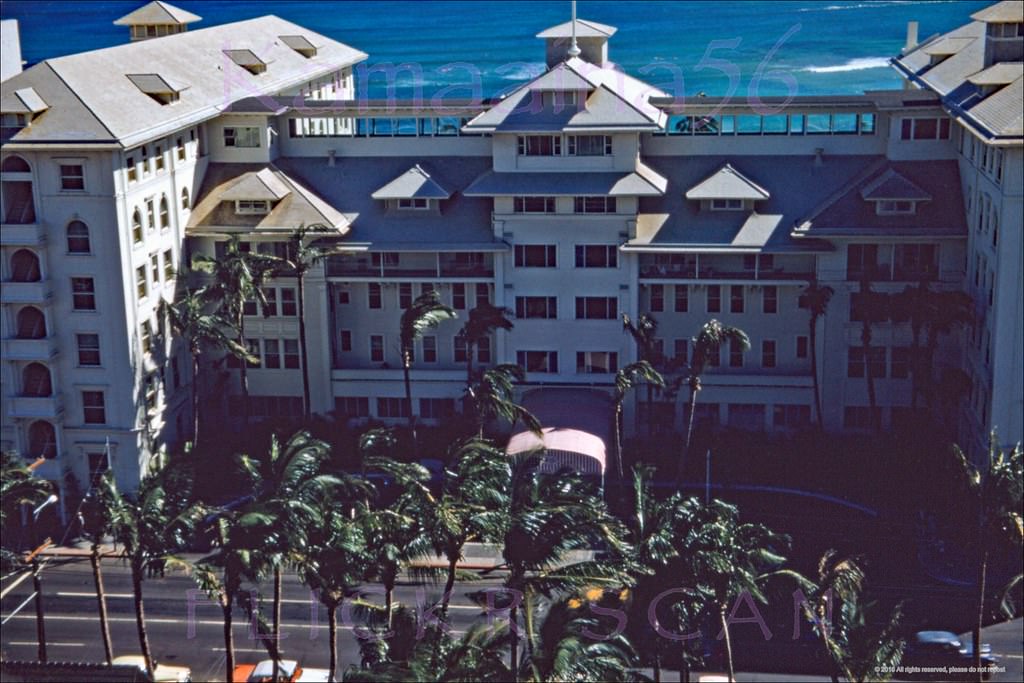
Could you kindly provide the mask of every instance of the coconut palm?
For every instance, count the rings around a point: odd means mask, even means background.
[[[227,320],[219,314],[208,311],[207,297],[202,290],[184,293],[174,304],[161,299],[158,314],[162,317],[166,316],[172,331],[185,340],[191,359],[191,373],[193,384],[191,395],[191,406],[193,422],[193,442],[198,444],[200,425],[199,375],[201,355],[208,350],[213,352],[226,351],[242,361],[243,366],[246,362],[253,362],[257,359],[250,354],[245,346],[230,338],[225,331],[231,327]]]
[[[628,392],[642,383],[646,383],[649,386],[665,387],[665,381],[661,374],[646,360],[641,360],[630,364],[618,370],[615,379],[614,399],[615,403],[615,428],[617,473],[620,480],[623,476],[622,421],[622,405]]]
[[[820,430],[824,430],[819,381],[819,375],[817,359],[817,341],[818,322],[825,314],[834,291],[831,287],[819,285],[816,279],[812,279],[802,293],[800,299],[800,305],[808,309],[809,317],[808,339],[817,423]]]
[[[739,344],[743,351],[749,350],[750,346],[749,338],[745,332],[738,328],[726,325],[715,319],[705,323],[694,341],[689,367],[687,382],[690,392],[688,421],[683,455],[680,459],[677,478],[679,488],[683,486],[685,474],[685,461],[689,454],[693,431],[698,394],[702,387],[701,378],[711,364],[711,359],[719,356],[721,348],[728,343]]]
[[[1024,498],[1024,457],[1020,443],[1008,452],[1001,451],[994,433],[990,437],[990,443],[985,464],[981,468],[972,463],[958,447],[954,447],[954,453],[976,522],[977,592],[978,610],[972,631],[974,666],[980,678],[981,672],[981,652],[980,633],[986,616],[985,601],[988,588],[986,584],[989,558],[993,549],[1005,544],[1020,546],[1024,543],[1024,518],[1020,512]]]
[[[624,331],[630,334],[637,347],[637,359],[646,361],[657,368],[664,360],[657,352],[655,344],[658,321],[648,313],[642,313],[634,322],[627,313],[622,315],[623,327]],[[645,409],[648,416],[648,422],[649,432],[653,421],[653,385],[648,384]]]
[[[162,567],[174,553],[185,547],[200,519],[202,510],[192,502],[193,471],[175,459],[165,465],[154,458],[147,473],[143,477],[136,492],[129,496],[118,492],[113,476],[104,476],[99,481],[101,500],[107,503],[112,533],[116,542],[121,544],[130,568],[137,628],[141,652],[148,672],[152,675],[154,667],[145,621],[142,584],[145,573],[149,569]]]
[[[51,483],[34,475],[22,457],[13,452],[4,451],[0,456],[2,460],[2,475],[0,475],[0,529],[5,530],[1,536],[5,546],[10,542],[14,545],[13,540],[16,534],[7,532],[8,516],[15,517],[22,505],[35,505],[45,500],[54,491]],[[19,564],[20,560],[13,550],[3,547],[0,551],[0,566],[5,572]]]
[[[112,665],[113,655],[105,593],[102,575],[100,547],[104,537],[112,532],[112,521],[110,515],[111,501],[103,499],[112,490],[110,485],[98,485],[93,484],[81,504],[79,510],[79,518],[82,534],[90,541],[90,560],[96,591],[98,613],[106,663]],[[105,478],[111,478],[113,473],[109,470],[102,475]]]
[[[210,275],[211,281],[201,290],[207,301],[218,306],[218,311],[231,325],[235,334],[235,344],[246,349],[244,306],[246,302],[256,300],[266,312],[267,301],[263,289],[264,282],[281,264],[281,260],[273,256],[241,250],[239,236],[231,236],[226,244],[224,254],[218,258],[199,253],[192,258],[192,270]],[[247,371],[247,363],[259,363],[258,359],[250,358],[240,364],[240,380],[246,423],[249,417]]]
[[[933,294],[927,281],[923,280],[919,284],[906,286],[903,291],[890,296],[890,308],[893,321],[909,321],[911,332],[910,360],[912,381],[911,408],[916,409],[917,405],[918,395],[923,389],[923,375],[928,372],[921,349],[921,341],[928,310],[930,308]]]
[[[303,401],[304,416],[308,418],[311,412],[311,399],[306,336],[307,336],[304,306],[305,294],[305,278],[309,271],[317,266],[327,258],[341,252],[337,247],[328,245],[316,238],[322,236],[337,235],[337,231],[323,225],[317,224],[309,226],[301,225],[289,237],[287,256],[276,265],[273,275],[295,277],[297,285],[297,305],[299,328],[299,340],[303,386]]]
[[[435,328],[443,322],[457,318],[456,311],[442,303],[439,294],[435,289],[422,293],[403,313],[400,322],[400,337],[401,353],[406,399],[406,405],[410,428],[415,438],[415,417],[413,407],[410,373],[413,361],[415,343],[427,330]]]
[[[528,429],[539,436],[541,432],[541,426],[537,419],[526,409],[515,401],[515,383],[525,381],[525,372],[520,366],[511,364],[500,364],[483,372],[479,381],[471,384],[467,387],[467,395],[478,425],[478,437],[483,439],[485,425],[492,420],[502,420],[514,425],[521,421]]]
[[[866,272],[860,282],[861,307],[859,312],[861,320],[861,340],[863,360],[863,372],[866,380],[871,423],[875,429],[879,428],[875,376],[871,361],[872,342],[874,326],[888,319],[888,295],[876,292],[871,289],[871,282]]]
[[[833,639],[837,646],[839,668],[850,682],[888,680],[900,664],[905,642],[900,636],[902,616],[902,603],[887,612],[876,602],[864,602],[859,598],[844,600],[836,614]]]
[[[925,351],[922,363],[924,368],[935,368],[935,358],[940,337],[973,324],[975,320],[974,307],[971,297],[967,293],[956,291],[929,292],[924,323],[925,334],[924,347]],[[930,408],[937,392],[932,391],[934,383],[932,373],[922,373],[929,380],[925,389]]]
[[[495,306],[485,300],[469,311],[468,318],[458,334],[465,341],[467,365],[467,387],[472,386],[474,377],[473,364],[476,350],[482,341],[489,338],[493,332],[499,329],[507,331],[513,329],[513,324],[508,318],[509,311],[504,308]]]

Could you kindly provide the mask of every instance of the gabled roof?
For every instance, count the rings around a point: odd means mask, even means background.
[[[867,201],[893,200],[916,201],[928,201],[932,199],[931,195],[890,167],[889,169],[867,184],[862,187],[860,193],[862,198]]]
[[[114,21],[114,25],[138,25],[161,24],[165,25],[176,24],[180,25],[200,21],[201,17],[159,0],[155,0]]]
[[[739,172],[728,163],[717,171],[686,191],[685,195],[687,199],[694,200],[717,199],[733,199],[758,200],[768,199],[770,195],[768,191]]]
[[[186,230],[190,234],[231,233],[275,234],[290,233],[300,226],[323,225],[337,230],[340,235],[347,233],[349,224],[348,218],[315,193],[274,165],[248,164],[216,164],[211,164],[198,194],[198,201],[192,210]],[[277,200],[266,215],[237,214],[232,203],[234,199]]]
[[[1005,0],[985,8],[971,15],[971,19],[987,23],[1019,23],[1024,22],[1024,1],[1020,0]]]
[[[33,88],[29,87],[9,92],[3,94],[2,102],[0,102],[0,111],[6,114],[36,114],[49,108],[49,106],[39,95]]]
[[[596,22],[581,19],[577,19],[575,35],[578,37],[603,37],[608,38],[616,33],[618,28]],[[537,38],[569,38],[573,35],[572,26],[572,21],[548,28],[536,35]]]
[[[1024,62],[1004,62],[997,63],[969,77],[968,81],[973,84],[981,86],[996,85],[1005,85],[1017,80],[1024,76]]]
[[[255,172],[245,173],[221,195],[221,201],[250,200],[262,200],[277,201],[288,195],[291,191],[274,173],[270,168],[265,168]]]
[[[593,84],[564,63],[556,65],[530,83],[528,87],[532,91],[589,91],[594,88]]]
[[[371,197],[376,200],[421,198],[436,199],[448,199],[452,193],[448,190],[418,164],[417,164],[382,187],[372,193]]]

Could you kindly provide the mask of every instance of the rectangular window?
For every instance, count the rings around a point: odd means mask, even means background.
[[[377,398],[377,416],[381,418],[406,418],[409,416],[406,402],[404,398]]]
[[[274,317],[278,315],[278,307],[277,292],[276,288],[270,287],[263,288],[263,293],[265,300],[265,305],[263,305],[263,314],[267,317]]]
[[[420,417],[426,419],[443,419],[454,415],[454,400],[442,398],[419,398],[420,413]]]
[[[150,255],[150,274],[154,287],[160,282],[159,253],[154,253]]]
[[[288,317],[298,316],[296,288],[287,287],[280,290],[281,296],[281,315]]]
[[[476,351],[477,361],[481,364],[486,364],[490,363],[492,359],[491,350],[491,339],[488,337],[478,339],[476,346]]]
[[[774,314],[778,312],[778,292],[776,286],[764,286],[762,289],[762,305],[763,313],[768,314]]]
[[[422,361],[425,363],[436,363],[438,359],[437,352],[437,340],[436,336],[424,336],[422,339]]]
[[[408,309],[412,304],[413,296],[412,283],[402,282],[404,283],[399,283],[398,292],[398,304],[400,309]]]
[[[427,294],[436,290],[435,286],[431,283],[421,283],[420,288],[420,294],[423,295]]]
[[[384,335],[370,335],[370,358],[371,362],[384,362],[385,358],[384,343]]]
[[[486,303],[490,303],[490,285],[486,283],[477,283],[475,289],[475,297],[476,305],[479,306]]]
[[[82,278],[77,277],[71,278],[73,310],[96,310],[95,286],[93,278]]]
[[[468,358],[467,347],[465,338],[461,336],[456,336],[453,340],[453,358],[454,362],[459,363],[467,362]]]
[[[762,340],[761,357],[761,364],[763,368],[776,368],[776,344],[775,340]]]
[[[149,198],[145,200],[147,224],[147,228],[150,230],[155,230],[156,226],[155,201],[154,198]]]
[[[340,350],[343,352],[352,352],[352,332],[349,330],[340,330]]]
[[[76,334],[78,353],[78,364],[81,366],[99,366],[101,363],[99,341],[99,334],[84,333],[86,334]]]
[[[137,293],[139,299],[145,299],[148,295],[148,283],[146,270],[146,266],[140,266],[135,269]]]
[[[527,372],[542,373],[558,373],[557,352],[551,351],[517,351],[517,364],[524,368]]]
[[[381,285],[377,283],[368,283],[368,307],[371,309],[381,309],[382,307]]]
[[[893,347],[891,350],[891,362],[890,377],[894,379],[905,379],[909,377],[910,359],[910,347]]]
[[[612,156],[612,140],[611,136],[601,135],[572,135],[568,137],[568,156]]]
[[[797,404],[793,405],[784,404],[773,406],[773,424],[776,429],[784,428],[795,429],[803,428],[809,425],[811,413],[809,405],[801,405]]]
[[[617,304],[619,300],[615,297],[576,297],[575,302],[575,309],[576,319],[591,319],[610,320],[618,318]]]
[[[248,298],[243,303],[243,316],[256,316],[258,313],[258,301],[254,298]]]
[[[348,418],[364,418],[369,417],[369,397],[335,397],[335,412]]]
[[[141,155],[141,163],[144,176],[150,172],[149,155],[147,146],[143,145],[140,149]]]
[[[707,289],[706,312],[709,313],[721,313],[721,285],[708,285]]]
[[[578,196],[574,198],[574,212],[578,214],[582,213],[591,214],[589,213],[607,214],[616,212],[616,198],[604,196]]]
[[[288,369],[300,369],[300,360],[299,343],[297,339],[283,339],[284,363],[284,367]]]
[[[708,351],[707,358],[708,356],[708,363],[710,367],[720,367],[721,363],[720,352],[720,346],[714,344]]]
[[[454,283],[452,286],[452,307],[457,310],[464,310],[466,307],[466,288],[464,283]]]
[[[162,171],[165,167],[165,161],[162,146],[157,144],[154,149],[155,161],[155,167],[157,171]]]
[[[867,367],[872,377],[877,379],[886,377],[886,347],[869,347],[867,358]],[[863,347],[848,347],[848,377],[855,377],[860,378],[864,377],[865,356]]]
[[[527,136],[518,136],[517,143],[517,151],[520,156],[561,156],[561,136],[557,135],[529,135]]]
[[[809,352],[809,337],[801,335],[796,337],[796,347],[795,351],[797,359],[804,359],[808,358]]]
[[[739,199],[712,199],[710,203],[710,209],[717,211],[734,211],[743,209],[743,200]]]
[[[223,129],[224,147],[249,148],[256,148],[260,147],[260,129],[257,127],[226,127]]]
[[[675,312],[688,312],[688,302],[689,298],[688,293],[689,292],[688,285],[674,285],[674,291],[675,295],[674,308]]]
[[[183,138],[179,137],[176,140],[176,147],[177,159],[180,161],[186,161],[186,150]]]
[[[890,215],[911,214],[915,214],[915,202],[902,200],[881,200],[876,202],[876,211],[877,215]]]
[[[733,313],[743,313],[745,301],[744,288],[742,285],[732,285],[730,288],[730,311]]]
[[[425,198],[404,198],[398,199],[397,204],[398,208],[404,210],[425,210],[429,209],[429,199]]]
[[[649,285],[650,293],[650,300],[649,307],[651,312],[664,312],[664,286],[659,284]]]
[[[744,352],[742,344],[735,340],[731,340],[729,347],[729,363],[730,367],[743,367],[743,356]]]
[[[850,244],[847,248],[847,280],[859,280],[866,276],[870,278],[877,276],[879,271],[878,260],[878,244]]]
[[[589,351],[576,353],[576,374],[612,374],[618,372],[617,356],[617,352]]]
[[[237,214],[246,215],[265,215],[269,213],[270,209],[270,203],[266,200],[237,200],[235,203],[235,210]]]
[[[85,424],[106,424],[105,407],[105,400],[103,391],[81,391],[83,410],[83,420]]]
[[[515,213],[555,213],[555,197],[547,196],[518,196],[513,198],[513,209]]]
[[[516,296],[515,303],[516,317],[522,319],[557,319],[557,297],[522,297]]]
[[[80,164],[60,164],[60,175],[61,189],[65,191],[79,191],[84,190],[84,167]]]
[[[134,158],[130,156],[126,158],[127,178],[129,183],[137,181],[138,176]]]
[[[557,267],[557,249],[556,245],[536,245],[524,244],[515,246],[514,261],[516,267],[528,267],[553,268]]]
[[[265,339],[263,342],[263,358],[262,367],[268,369],[280,369],[281,365],[280,344],[279,340],[273,339]]]
[[[143,352],[148,353],[152,352],[153,346],[153,335],[151,323],[147,320],[142,322],[140,328],[140,340]]]
[[[685,338],[674,339],[674,359],[677,363],[682,364],[688,363],[688,354],[689,340]]]
[[[173,254],[173,250],[169,249],[163,252],[163,269],[165,282],[174,280],[176,276],[176,269]]]
[[[575,245],[575,266],[578,268],[617,268],[617,251],[618,249],[616,245]]]

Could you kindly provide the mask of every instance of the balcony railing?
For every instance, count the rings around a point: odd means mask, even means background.
[[[41,225],[37,223],[25,224],[18,224],[4,223],[0,232],[0,244],[7,246],[37,246],[41,244],[45,241],[44,232]]]
[[[702,280],[748,280],[752,281],[767,280],[810,280],[813,276],[813,271],[790,271],[779,268],[767,269],[756,271],[744,269],[739,270],[731,269],[702,268],[698,269],[693,266],[682,266],[640,265],[640,277],[647,279],[679,279]]]
[[[54,395],[45,397],[23,396],[11,396],[5,399],[8,406],[8,415],[13,418],[45,418],[54,419],[59,417],[63,412],[63,403],[60,393],[55,393]]]
[[[377,264],[366,259],[336,258],[328,258],[326,265],[327,277],[403,278],[437,278],[442,277],[465,278],[485,278],[494,276],[493,258],[488,253],[483,260],[456,258],[449,254],[435,254],[431,255],[410,255],[406,258],[399,258],[397,262],[382,259]]]
[[[50,297],[52,293],[51,282],[47,279],[34,282],[20,282],[6,281],[0,284],[0,302],[5,303],[36,304],[45,303]]]
[[[3,340],[2,346],[3,350],[3,355],[6,359],[14,361],[45,361],[53,357],[57,352],[56,337],[47,337],[39,339],[19,339],[13,338]]]

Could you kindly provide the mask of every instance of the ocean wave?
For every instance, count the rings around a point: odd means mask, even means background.
[[[870,57],[866,58],[856,58],[839,65],[819,66],[811,66],[803,68],[801,71],[816,73],[837,73],[870,69],[885,68],[889,66],[888,58],[884,57]]]
[[[807,12],[838,11],[856,9],[873,8],[914,4],[921,4],[916,0],[891,0],[887,2],[881,1],[882,2],[859,3],[840,5],[832,5],[800,8],[796,12]],[[958,0],[935,0],[930,4],[938,4],[944,2],[954,2]]]
[[[499,67],[500,71],[499,75],[503,80],[519,81],[532,79],[537,77],[544,73],[547,67],[545,63],[525,63],[521,62],[517,63],[513,62]]]

